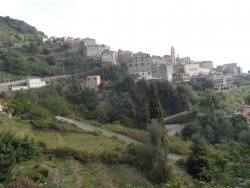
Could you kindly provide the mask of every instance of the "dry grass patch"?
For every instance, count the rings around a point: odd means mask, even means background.
[[[118,147],[122,147],[126,145],[125,143],[119,140],[114,139],[102,136],[94,136],[90,134],[67,133],[59,134],[60,133],[47,132],[43,132],[43,133],[36,135],[37,140],[42,142],[46,144],[49,149],[53,148],[62,147],[67,147],[75,149],[73,150],[83,151],[87,151],[90,153],[99,153],[105,150],[108,150],[113,149]]]

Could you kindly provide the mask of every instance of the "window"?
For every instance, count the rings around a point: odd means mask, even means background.
[[[148,72],[148,75],[150,75],[150,72]]]
[[[144,65],[144,63],[141,63],[141,65]]]
[[[132,64],[130,64],[130,67],[132,67]]]
[[[88,81],[90,81],[90,78],[88,78]]]
[[[137,64],[134,65],[137,66]]]

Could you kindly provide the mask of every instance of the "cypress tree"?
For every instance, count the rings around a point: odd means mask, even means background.
[[[157,119],[160,124],[163,125],[164,125],[164,117],[163,112],[160,101],[158,95],[157,87],[155,83],[152,82],[150,86],[150,93],[149,108],[150,116],[150,120],[153,119]]]

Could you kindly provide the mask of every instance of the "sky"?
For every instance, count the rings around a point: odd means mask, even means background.
[[[193,61],[203,61],[210,60],[214,62],[214,66],[230,63],[234,63],[243,68],[243,72],[250,70],[250,59],[248,54],[250,54],[250,0],[145,0],[141,1],[137,0],[33,0],[0,0],[0,16],[9,16],[16,19],[22,20],[42,31],[49,37],[54,36],[60,37],[67,36],[85,38],[85,37],[94,38],[100,44],[106,44],[116,51],[119,49],[128,50],[135,52],[141,51],[149,54],[162,56],[166,54],[170,54],[170,49],[173,45],[177,54],[181,57],[189,56]]]

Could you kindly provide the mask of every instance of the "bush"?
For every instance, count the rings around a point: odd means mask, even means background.
[[[94,130],[89,134],[91,134],[95,136],[100,136],[104,134],[100,131],[98,130]]]
[[[36,182],[44,183],[45,181],[45,176],[44,178],[43,174],[39,173],[31,173],[33,174],[29,174],[28,177],[29,177],[35,181]]]
[[[45,177],[48,177],[49,173],[49,169],[45,168],[47,167],[41,166],[37,165],[39,166],[35,169],[36,173],[40,173],[41,174]]]
[[[129,154],[136,155],[136,150],[143,145],[141,144],[143,143],[137,142],[133,142],[127,146],[127,150]]]

